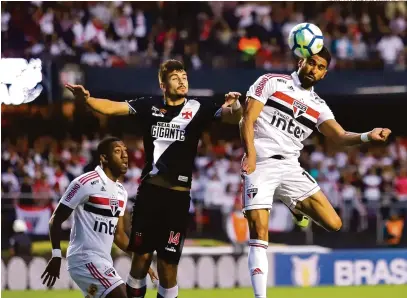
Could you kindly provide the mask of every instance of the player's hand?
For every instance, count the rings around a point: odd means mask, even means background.
[[[41,279],[43,279],[43,284],[47,286],[48,287],[52,287],[55,283],[57,278],[59,279],[60,276],[61,258],[57,257],[53,257],[48,263],[48,264],[45,270],[41,276]]]
[[[87,90],[81,85],[76,85],[66,84],[65,87],[70,91],[71,91],[75,98],[78,100],[86,102],[86,101],[90,96],[90,92]]]
[[[225,104],[224,102],[223,107],[227,107],[231,105],[238,100],[241,95],[241,93],[237,92],[230,92],[226,94],[225,95]]]
[[[244,156],[242,163],[242,172],[243,172],[248,175],[254,172],[256,168],[256,156],[246,156],[248,155]]]
[[[157,278],[156,274],[152,268],[150,267],[148,271],[148,275],[149,275],[152,282],[154,283],[155,280],[158,280],[158,276]]]
[[[375,128],[370,132],[368,134],[369,140],[374,141],[384,142],[387,141],[388,138],[391,133],[391,130],[387,128]]]

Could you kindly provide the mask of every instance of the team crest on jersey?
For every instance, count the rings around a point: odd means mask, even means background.
[[[306,112],[308,108],[307,105],[304,104],[297,100],[294,100],[293,105],[293,107],[294,117],[297,118]]]
[[[112,198],[110,198],[110,207],[113,215],[115,215],[119,207],[119,200],[114,197]]]
[[[110,277],[114,277],[116,276],[116,272],[115,272],[114,268],[109,268],[106,272],[105,270],[105,275]]]
[[[186,109],[182,111],[182,117],[185,119],[191,119],[193,115],[193,113],[191,109]]]
[[[250,185],[250,188],[247,189],[246,193],[249,199],[253,199],[257,194],[258,192],[258,188],[255,188],[254,185]]]

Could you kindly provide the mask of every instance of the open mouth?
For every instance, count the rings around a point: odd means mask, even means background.
[[[315,80],[314,76],[310,75],[305,76],[310,79]]]

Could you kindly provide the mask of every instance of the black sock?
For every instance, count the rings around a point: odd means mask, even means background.
[[[126,284],[126,288],[127,298],[144,298],[146,294],[146,286],[144,286],[140,288],[134,288]]]

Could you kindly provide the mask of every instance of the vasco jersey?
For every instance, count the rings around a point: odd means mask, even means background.
[[[162,97],[139,98],[128,102],[131,112],[136,114],[142,127],[144,147],[146,154],[146,163],[142,173],[142,179],[151,176],[158,175],[162,176],[175,185],[181,186],[190,187],[194,160],[196,155],[199,140],[203,131],[212,120],[221,116],[221,107],[224,102],[224,98],[215,101],[206,99],[187,99],[182,105],[174,106],[167,105]]]
[[[82,175],[72,181],[59,203],[74,209],[74,221],[70,235],[70,241],[67,253],[67,257],[68,269],[88,263],[90,259],[97,257],[105,259],[112,263],[111,252],[114,235],[119,216],[123,216],[125,209],[128,195],[123,186],[119,182],[115,182],[109,179],[99,165],[95,170]]]
[[[313,90],[302,89],[300,81],[295,71],[291,76],[278,74],[267,74],[260,77],[250,88],[247,95],[263,103],[264,107],[254,125],[254,144],[256,149],[257,157],[262,158],[270,157],[274,155],[281,155],[287,158],[294,157],[299,157],[300,151],[303,147],[302,141],[309,137],[315,128],[325,121],[330,119],[334,119],[334,115],[326,104]]]

